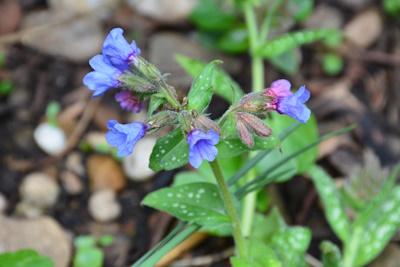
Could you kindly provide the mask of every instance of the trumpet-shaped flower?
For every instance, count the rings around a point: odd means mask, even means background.
[[[109,145],[116,147],[118,152],[118,156],[127,156],[131,154],[135,145],[137,141],[144,137],[147,129],[146,125],[140,122],[136,122],[128,124],[119,124],[116,120],[111,120],[106,124],[109,130],[105,136],[107,141]]]
[[[117,78],[124,74],[122,71],[115,67],[111,65],[110,61],[106,58],[101,55],[97,55],[90,59],[89,62],[90,66],[95,70],[85,75],[83,82],[89,89],[95,91],[92,97],[102,96],[108,89],[112,88],[116,88],[120,87],[121,83]]]
[[[187,141],[189,145],[189,162],[194,168],[198,168],[201,164],[204,159],[210,162],[214,161],[215,158],[218,152],[217,148],[214,146],[218,144],[220,138],[217,132],[210,130],[206,134],[200,130],[196,129],[190,132],[187,137]]]
[[[270,88],[269,89],[266,93],[266,95],[270,96],[279,97],[277,98],[283,97],[290,96],[294,94],[289,90],[291,89],[291,85],[289,81],[284,79],[279,79],[272,83]]]
[[[276,106],[276,110],[281,114],[285,114],[296,119],[297,120],[307,125],[307,120],[310,118],[311,112],[304,103],[310,98],[310,92],[302,85],[296,93],[290,96],[279,98]]]
[[[137,66],[138,62],[136,58],[141,52],[134,40],[130,45],[126,40],[123,35],[123,30],[120,28],[114,28],[109,34],[106,38],[104,42],[102,47],[102,51],[103,55],[109,59],[112,65],[122,70],[128,70],[131,63],[136,64]]]
[[[132,96],[133,92],[129,90],[122,90],[122,91],[115,94],[115,97],[116,101],[120,102],[120,105],[123,110],[132,111],[138,113],[142,110],[144,106],[144,102],[141,102],[138,97]]]

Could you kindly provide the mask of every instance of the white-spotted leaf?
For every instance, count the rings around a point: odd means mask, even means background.
[[[315,165],[310,169],[309,173],[313,182],[322,201],[323,205],[325,209],[325,215],[329,224],[338,237],[344,242],[349,241],[350,227],[350,223],[346,213],[345,212],[340,192],[336,188],[332,178],[326,173],[323,169],[316,165]]]
[[[183,135],[182,131],[179,127],[163,137],[158,139],[150,157],[150,168],[155,171],[166,170],[171,170],[182,166],[188,163],[189,160],[188,155],[189,147],[187,142]]]
[[[226,214],[224,205],[217,186],[209,183],[194,183],[175,187],[166,188],[153,192],[146,196],[142,203],[143,204],[162,211],[168,212],[179,219],[204,226],[216,226],[230,223],[230,221]]]
[[[323,266],[326,267],[343,267],[341,254],[339,248],[334,244],[329,241],[323,241],[320,246],[320,248],[322,252],[322,256]]]

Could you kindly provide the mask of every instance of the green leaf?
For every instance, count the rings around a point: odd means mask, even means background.
[[[281,267],[283,266],[276,256],[274,250],[257,240],[250,240],[248,245],[249,259],[242,259],[234,257],[231,258],[231,262],[233,267]]]
[[[226,214],[224,205],[217,186],[209,183],[193,183],[185,185],[169,188],[165,188],[151,193],[146,196],[142,202],[143,204],[159,210],[167,212],[182,220],[206,226],[216,226],[228,223],[230,223],[230,221]]]
[[[166,100],[165,97],[161,94],[153,94],[150,99],[148,111],[148,116],[150,117],[154,112],[156,110],[163,104],[167,101]]]
[[[0,254],[0,267],[54,267],[53,263],[49,258],[41,256],[36,252],[32,250],[27,249],[11,253],[6,253]]]
[[[289,9],[294,10],[293,16],[294,18],[297,22],[301,22],[303,21],[311,15],[313,8],[314,5],[313,0],[288,0],[288,5]]]
[[[218,150],[217,159],[229,159],[236,156],[248,151],[265,150],[269,150],[275,148],[281,143],[275,134],[273,134],[267,138],[263,138],[258,136],[253,135],[254,141],[254,147],[250,148],[243,144],[237,133],[236,135],[220,141],[218,145],[216,146]]]
[[[396,0],[384,0],[382,4],[383,4],[383,8],[386,13],[395,18],[397,17],[398,18],[399,13],[400,15],[400,1]]]
[[[227,73],[220,69],[221,68],[216,67],[214,71],[212,85],[213,83],[215,94],[219,95],[231,103],[232,101],[232,91],[231,84],[236,92],[238,98],[244,95],[244,94],[240,87]],[[192,59],[188,57],[182,56],[177,56],[176,59],[183,69],[190,74],[193,78],[198,76],[202,70],[206,67],[207,64],[200,60]]]
[[[329,53],[324,55],[322,64],[324,72],[329,75],[334,76],[338,74],[342,71],[343,67],[343,59],[335,54],[331,53]]]
[[[86,236],[79,236],[74,239],[74,246],[78,249],[91,248],[95,246],[96,242],[95,238],[94,237],[89,235],[84,235]]]
[[[325,38],[329,38],[329,35],[336,34],[337,36],[337,31],[330,29],[319,29],[317,30],[308,30],[291,33],[286,34],[271,40],[265,44],[262,45],[253,51],[253,55],[257,56],[261,56],[265,58],[270,58],[281,54],[295,47],[311,43]]]
[[[302,125],[281,143],[281,152],[277,150],[272,151],[255,166],[258,173],[262,173],[266,169],[273,165],[285,156],[290,154],[310,144],[318,139],[318,131],[315,117],[312,114],[307,125]],[[318,146],[310,149],[287,162],[273,171],[269,174],[271,177],[279,173],[283,173],[277,181],[282,182],[288,180],[296,173],[301,174],[305,173],[311,166],[313,166],[316,160],[318,151]],[[281,115],[277,113],[271,113],[271,119],[267,119],[267,123],[274,131],[274,133],[278,135],[295,122],[295,119],[285,115]]]
[[[321,168],[315,165],[314,167],[310,169],[309,173],[313,182],[321,199],[325,209],[325,215],[328,222],[337,236],[344,242],[346,242],[349,240],[350,228],[350,222],[345,212],[341,198],[340,192],[336,188],[332,178]]]
[[[199,29],[207,31],[222,31],[230,29],[238,17],[232,12],[227,12],[221,9],[214,0],[201,0],[196,7],[192,12],[190,16],[190,19]]]
[[[12,82],[8,80],[3,80],[5,81],[0,81],[0,96],[5,96],[12,92],[14,86]]]
[[[343,267],[341,254],[339,248],[334,244],[329,241],[323,241],[320,247],[321,250],[323,255],[322,256],[323,266],[326,267]]]
[[[0,68],[3,67],[4,63],[4,56],[1,50],[0,51]]]
[[[269,202],[269,198],[267,193],[265,190],[261,190],[257,193],[257,197],[256,204],[257,210],[259,210],[261,212],[266,212],[268,208],[270,203]]]
[[[213,79],[213,74],[214,68],[216,64],[222,63],[222,61],[216,60],[207,65],[200,73],[195,79],[189,92],[188,97],[188,101],[187,110],[197,110],[201,114],[205,112],[212,98],[214,92],[214,88],[212,83]]]
[[[182,131],[179,127],[167,135],[158,139],[150,157],[150,168],[155,171],[166,170],[170,170],[181,167],[189,162],[188,154],[189,150],[189,147],[187,142],[183,135]]]
[[[300,62],[300,51],[296,51],[295,49],[291,49],[277,56],[272,57],[268,60],[274,67],[283,72],[287,74],[293,75],[294,74],[299,70]]]
[[[217,48],[225,52],[236,54],[243,53],[249,50],[249,38],[247,29],[244,25],[230,30],[222,35],[218,40],[217,43]]]
[[[97,248],[86,248],[78,250],[74,257],[73,262],[73,267],[99,267],[103,266],[103,260],[104,256],[102,250],[101,250]]]
[[[371,203],[369,208],[359,215],[359,219],[354,222],[354,227],[362,228],[362,235],[359,244],[360,244],[356,261],[356,266],[364,266],[380,254],[395,233],[396,233],[400,226],[400,186],[395,186],[388,192],[376,197],[376,200]],[[364,220],[366,216],[369,220]]]
[[[104,235],[100,237],[98,241],[99,245],[103,246],[107,246],[112,245],[115,241],[115,239],[113,235]]]

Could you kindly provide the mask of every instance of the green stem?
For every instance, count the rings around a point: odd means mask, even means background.
[[[171,92],[169,89],[163,86],[162,85],[161,89],[164,94],[164,95],[168,102],[170,104],[175,108],[178,110],[182,109],[181,108],[181,104],[179,102]]]
[[[359,246],[360,239],[363,233],[363,229],[358,227],[356,227],[353,232],[351,236],[349,244],[345,244],[343,259],[343,267],[353,267],[355,266],[355,262],[357,258]]]
[[[220,193],[225,205],[226,211],[231,221],[232,231],[238,252],[240,258],[247,259],[247,251],[244,238],[241,231],[239,221],[236,212],[228,187],[224,178],[220,167],[217,160],[212,161],[210,164],[211,168],[216,178]]]
[[[244,237],[247,238],[250,236],[252,228],[253,223],[254,213],[256,208],[257,192],[255,191],[246,195],[243,200],[242,210],[241,217],[241,224]],[[247,181],[252,181],[257,175],[257,174],[254,169],[252,169],[246,174],[245,179]]]

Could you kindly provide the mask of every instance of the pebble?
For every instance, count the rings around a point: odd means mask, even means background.
[[[82,154],[81,154],[77,152],[71,152],[66,158],[66,168],[76,174],[80,176],[84,176],[86,171],[84,166],[83,163]]]
[[[43,217],[33,220],[19,219],[7,217],[0,214],[0,253],[15,251],[28,248],[35,250],[41,255],[49,257],[54,263],[54,267],[65,267],[69,266],[71,255],[71,245],[63,229],[55,220],[50,217]]]
[[[178,23],[188,18],[192,11],[196,6],[199,0],[174,0],[172,5],[170,0],[128,0],[127,2],[129,6],[136,10],[140,14],[165,23],[169,23],[173,24]]]
[[[224,62],[219,67],[232,74],[238,73],[241,69],[241,62],[236,58],[225,55],[222,53],[208,50],[196,42],[183,35],[170,32],[156,33],[149,39],[149,61],[156,66],[157,66],[162,73],[171,73],[175,74],[167,77],[168,83],[174,86],[182,88],[189,88],[193,81],[193,78],[182,69],[175,59],[176,55],[183,55],[191,58],[200,59],[205,62],[210,62],[216,59],[222,60]]]
[[[66,136],[62,129],[58,127],[53,126],[47,123],[42,123],[34,130],[33,135],[34,139],[39,147],[45,152],[50,155],[56,155],[60,153],[66,147],[67,141]]]
[[[150,156],[157,140],[156,138],[152,137],[145,137],[136,144],[131,155],[123,158],[123,169],[126,175],[132,180],[138,182],[142,182],[147,180],[154,176],[155,172],[149,168]]]
[[[97,221],[102,222],[108,222],[112,221],[116,219],[120,216],[121,212],[121,206],[117,201],[115,192],[109,189],[103,189],[97,191],[90,196],[89,201],[89,212],[92,217]]]
[[[0,214],[5,212],[7,208],[7,204],[8,205],[6,197],[2,194],[0,192]]]
[[[19,188],[22,201],[33,205],[39,208],[47,208],[52,206],[56,203],[59,193],[59,189],[58,185],[53,178],[43,173],[38,172],[29,174],[25,177]]]
[[[34,27],[46,25],[64,20],[67,22],[58,24],[45,31],[33,34],[26,35],[21,39],[24,45],[48,55],[58,57],[62,57],[77,63],[86,63],[92,57],[100,52],[105,36],[102,30],[102,26],[97,18],[91,16],[87,16],[71,19],[75,16],[75,12],[64,10],[42,10],[30,12],[23,18],[21,29],[26,30]]]
[[[82,193],[84,188],[82,181],[79,178],[76,174],[70,171],[65,171],[61,173],[60,178],[63,186],[68,193],[72,195],[76,195]]]
[[[379,37],[383,29],[383,22],[378,10],[376,9],[368,9],[358,14],[345,26],[344,31],[344,35],[355,44],[362,48],[366,48],[374,43]]]
[[[87,161],[87,169],[89,178],[90,188],[93,192],[99,189],[109,189],[113,191],[119,191],[125,187],[126,183],[126,178],[122,170],[121,165],[116,162],[112,157],[104,155],[91,155]]]
[[[336,8],[330,6],[325,4],[321,4],[316,7],[314,11],[311,15],[305,22],[305,28],[310,29],[330,28],[331,29],[340,29],[344,22],[344,18],[342,12]]]

